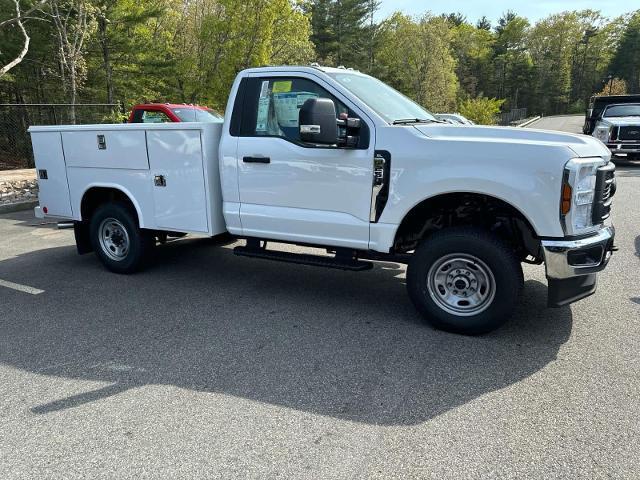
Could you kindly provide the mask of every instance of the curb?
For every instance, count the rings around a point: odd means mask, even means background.
[[[518,128],[524,128],[529,125],[542,118],[541,116],[537,116],[523,123],[518,125]]]
[[[37,206],[39,202],[36,200],[29,200],[31,201],[26,201],[14,203],[4,205],[0,205],[0,214],[12,213],[15,212],[32,209]]]

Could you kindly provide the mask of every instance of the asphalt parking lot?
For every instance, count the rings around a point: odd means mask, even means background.
[[[598,294],[568,308],[548,310],[543,266],[526,266],[523,302],[512,322],[492,334],[475,339],[439,332],[423,324],[406,296],[402,266],[381,263],[371,272],[349,273],[242,258],[207,239],[184,239],[160,248],[155,266],[135,276],[119,276],[104,271],[93,255],[77,256],[71,231],[38,222],[29,211],[0,216],[0,478],[381,478],[637,478],[640,470],[640,193],[640,167],[619,167],[615,215],[618,251],[600,278]]]

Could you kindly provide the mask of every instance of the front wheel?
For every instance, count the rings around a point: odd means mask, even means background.
[[[443,330],[470,335],[487,333],[499,327],[510,317],[517,302],[523,283],[523,276],[520,263],[514,251],[499,238],[482,230],[473,228],[452,228],[435,233],[420,244],[410,261],[407,272],[407,287],[411,299],[426,321],[435,327]]]
[[[117,273],[132,273],[140,269],[144,264],[155,244],[155,239],[150,233],[139,228],[135,215],[125,204],[117,203],[106,203],[97,208],[91,218],[90,225],[90,236],[93,248],[102,263],[110,270]]]

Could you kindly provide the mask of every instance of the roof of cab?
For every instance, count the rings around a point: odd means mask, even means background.
[[[182,108],[204,110],[209,110],[210,108],[206,106],[197,105],[193,104],[184,104],[162,103],[146,103],[142,104],[138,104],[133,107],[133,109],[142,109],[148,107],[164,107],[173,109],[174,108]]]
[[[313,65],[273,66],[267,66],[255,67],[244,70],[240,73],[247,74],[265,72],[293,72],[316,73],[319,71],[329,74],[334,73],[347,73],[365,75],[365,74],[354,69],[343,67],[331,67],[321,66],[317,64],[311,64]]]

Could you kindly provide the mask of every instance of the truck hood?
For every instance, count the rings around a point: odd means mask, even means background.
[[[636,116],[630,116],[626,117],[611,117],[603,118],[600,123],[603,124],[607,124],[617,126],[640,126],[640,117]]]
[[[423,125],[414,125],[416,129],[429,138],[442,140],[500,144],[513,144],[559,147],[569,148],[577,157],[609,157],[610,152],[601,142],[593,137],[579,134],[573,134],[542,130],[508,127],[465,126],[436,124],[427,124]]]

